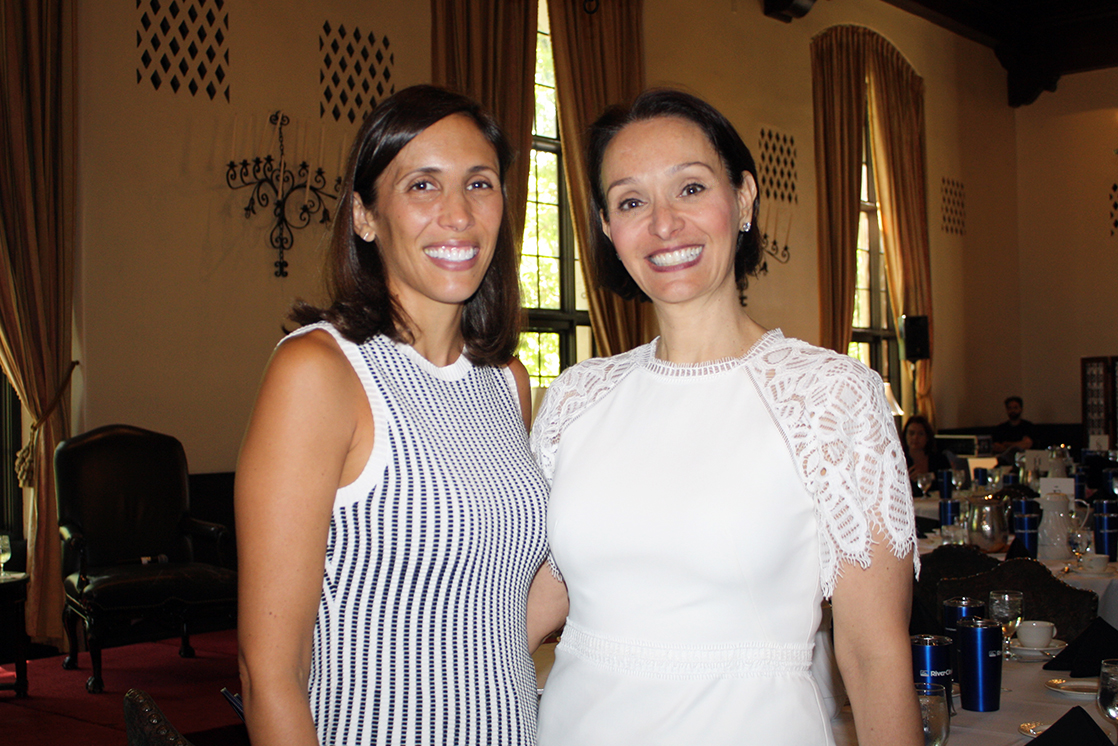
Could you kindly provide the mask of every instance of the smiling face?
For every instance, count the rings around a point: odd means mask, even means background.
[[[461,305],[477,290],[492,259],[501,224],[504,205],[497,152],[470,117],[455,113],[426,128],[403,147],[377,180],[376,204],[366,207],[355,194],[353,208],[354,230],[367,240],[375,239],[385,266],[390,291],[412,317],[425,305]]]
[[[654,303],[681,303],[728,294],[737,302],[734,258],[739,230],[751,214],[757,185],[747,172],[740,190],[734,187],[715,148],[698,125],[680,117],[662,116],[626,125],[611,141],[602,159],[602,183],[607,211],[601,216],[604,230],[629,274]]]

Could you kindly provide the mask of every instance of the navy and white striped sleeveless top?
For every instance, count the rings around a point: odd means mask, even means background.
[[[337,491],[331,520],[309,682],[311,707],[321,744],[354,745],[535,744],[537,700],[535,671],[526,641],[526,602],[530,582],[546,555],[545,516],[547,487],[529,451],[513,377],[507,369],[474,366],[463,354],[453,365],[438,368],[410,348],[381,336],[356,346],[326,324],[315,324],[333,334],[362,381],[372,408],[375,429],[373,453],[358,480]]]

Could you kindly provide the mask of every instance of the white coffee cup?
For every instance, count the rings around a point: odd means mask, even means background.
[[[1108,555],[1089,552],[1083,555],[1080,561],[1082,568],[1089,572],[1102,572],[1106,569],[1109,559]]]
[[[1052,622],[1037,620],[1026,620],[1019,623],[1016,632],[1017,640],[1023,647],[1034,648],[1045,648],[1050,645],[1057,631],[1055,626]]]

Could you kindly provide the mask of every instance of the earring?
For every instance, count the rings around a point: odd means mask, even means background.
[[[749,232],[751,225],[751,221],[747,220],[741,227],[740,232],[745,233]]]

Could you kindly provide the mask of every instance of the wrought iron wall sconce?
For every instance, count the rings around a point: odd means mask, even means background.
[[[293,230],[308,227],[315,216],[319,216],[318,224],[328,224],[332,218],[325,200],[336,201],[341,191],[341,176],[335,179],[332,193],[326,190],[327,182],[324,169],[320,166],[312,173],[307,161],[299,163],[295,172],[288,169],[285,154],[283,127],[289,124],[289,118],[280,111],[275,111],[268,121],[278,129],[279,159],[277,163],[271,154],[237,162],[232,160],[227,164],[226,183],[232,190],[250,188],[249,198],[244,209],[246,220],[256,214],[257,205],[264,209],[271,204],[274,224],[269,234],[269,245],[278,252],[274,275],[278,277],[286,277],[288,264],[283,254],[292,248],[294,237]],[[302,203],[292,197],[300,191],[303,195]]]

